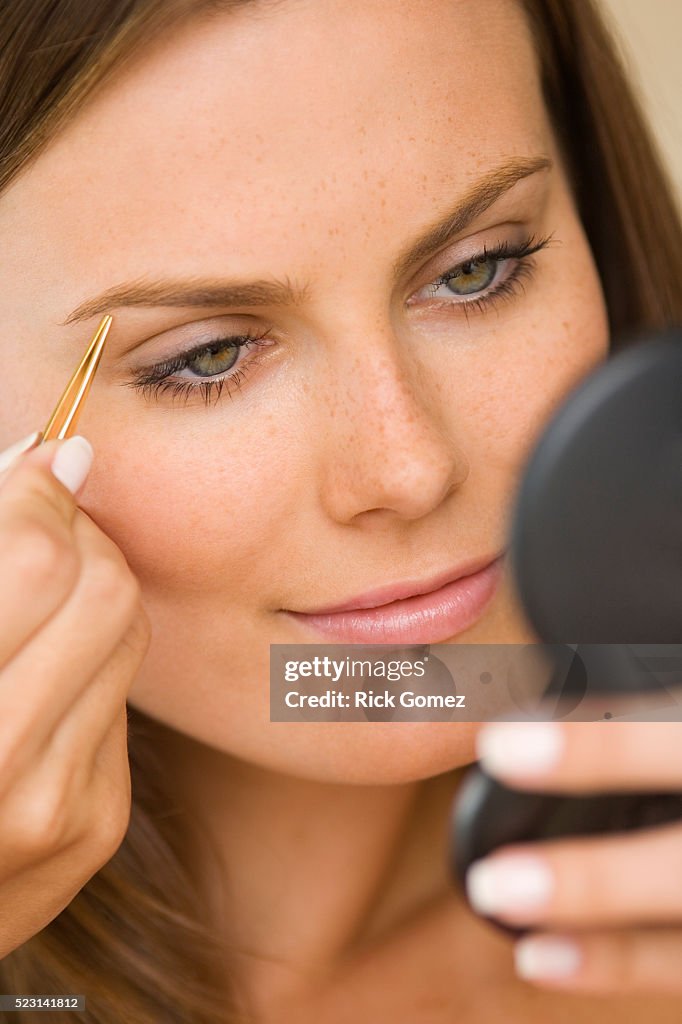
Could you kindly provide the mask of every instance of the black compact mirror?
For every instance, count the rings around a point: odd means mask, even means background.
[[[588,673],[590,691],[602,694],[681,686],[682,642],[682,328],[632,339],[626,348],[612,355],[572,390],[550,422],[527,463],[514,506],[509,553],[516,586],[529,621],[540,640],[562,654],[563,666],[547,692],[562,688],[562,696],[571,698],[571,686],[585,684],[585,672],[566,672],[566,658],[583,666],[598,651],[598,668]],[[640,828],[682,818],[682,793],[626,793],[568,797],[509,789],[475,766],[467,771],[452,806],[450,864],[454,878],[462,884],[470,863],[509,843]],[[641,670],[636,645],[676,645],[678,676]]]

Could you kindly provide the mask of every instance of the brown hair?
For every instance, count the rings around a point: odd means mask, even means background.
[[[243,1019],[230,1000],[229,964],[203,920],[194,884],[184,866],[181,851],[183,813],[164,790],[161,767],[152,753],[145,716],[129,707],[129,747],[133,806],[127,835],[115,855],[48,926],[0,962],[0,991],[7,993],[85,993],[87,1014],[57,1013],[57,1019],[109,1024],[132,1020],[139,1024],[223,1024]],[[682,323],[682,227],[670,184],[607,30],[592,0],[521,0],[533,33],[545,98],[572,182],[578,206],[603,284],[614,344],[641,330]],[[0,26],[0,191],[20,173],[90,96],[131,58],[151,35],[187,17],[255,2],[251,0],[15,0],[3,10]],[[18,1011],[17,1024],[42,1024],[42,1014]]]
[[[642,330],[682,324],[682,222],[671,184],[638,101],[620,63],[616,47],[592,0],[521,0],[530,22],[540,65],[544,97],[573,186],[573,190],[604,289],[614,349]]]

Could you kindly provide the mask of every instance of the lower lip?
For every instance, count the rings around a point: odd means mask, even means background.
[[[477,573],[461,578],[435,591],[372,608],[318,615],[286,611],[295,620],[334,641],[345,643],[437,643],[442,642],[472,626],[479,618],[495,592],[502,572],[502,556]]]

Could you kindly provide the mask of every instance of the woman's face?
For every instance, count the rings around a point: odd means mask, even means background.
[[[600,283],[543,106],[529,29],[514,0],[293,0],[258,4],[192,21],[156,39],[95,97],[1,197],[3,402],[0,417],[3,445],[43,424],[105,310],[115,319],[79,428],[94,444],[95,463],[79,504],[122,549],[139,582],[154,631],[149,653],[130,691],[130,704],[186,736],[262,766],[317,779],[377,783],[423,778],[472,759],[473,723],[270,723],[269,718],[269,644],[329,642],[283,612],[329,606],[385,584],[430,577],[505,548],[507,519],[524,457],[555,404],[608,351],[607,321]],[[241,372],[218,396],[129,387],[139,373],[203,343],[247,334],[266,338],[243,349],[227,346],[171,374],[179,388]],[[534,638],[516,603],[507,569],[491,602],[473,625],[442,643],[525,642]],[[503,167],[509,172],[496,199],[489,188],[468,221],[427,249],[417,243],[440,222],[450,221],[477,185]],[[528,257],[465,265],[502,244],[508,251],[553,236],[550,244]],[[241,297],[209,293],[204,283],[252,285]],[[437,284],[441,275],[463,263],[459,277]],[[112,294],[131,281],[136,300]],[[267,297],[254,281],[280,282]]]

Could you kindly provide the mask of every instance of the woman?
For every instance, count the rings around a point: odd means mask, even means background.
[[[680,320],[680,227],[667,184],[598,16],[586,0],[490,0],[167,3],[49,4],[26,0],[5,14],[1,224],[4,250],[1,310],[6,366],[28,351],[41,354],[29,381],[8,381],[1,412],[4,444],[40,424],[103,312],[113,312],[114,325],[79,428],[97,453],[72,519],[84,538],[95,528],[125,556],[152,628],[128,673],[133,812],[125,839],[111,828],[108,851],[58,917],[9,952],[1,966],[3,992],[86,994],[89,1021],[427,1022],[679,1020],[682,1002],[675,962],[682,948],[682,903],[673,896],[682,829],[551,849],[527,887],[556,874],[555,895],[508,916],[543,932],[581,934],[580,965],[571,975],[571,946],[526,949],[514,974],[510,942],[470,912],[445,867],[446,819],[461,767],[475,759],[476,723],[270,723],[268,713],[269,644],[330,642],[311,615],[388,584],[423,584],[504,554],[508,513],[525,456],[560,398],[634,329]],[[682,770],[659,769],[661,748],[679,743],[679,726],[574,726],[549,784],[619,785],[636,769],[651,782],[680,785]],[[494,593],[469,621],[437,623],[428,637],[404,630],[403,643],[532,641],[503,558]],[[480,873],[471,895],[500,901],[500,882]],[[598,889],[606,851],[618,895]],[[142,618],[130,601],[118,632]],[[118,746],[103,759],[119,771],[123,754]],[[18,461],[47,467],[40,449]],[[385,620],[376,639],[396,640]]]

